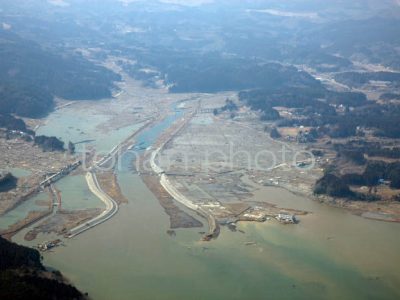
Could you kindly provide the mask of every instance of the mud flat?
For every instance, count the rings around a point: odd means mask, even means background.
[[[146,175],[141,177],[143,181],[149,189],[156,197],[159,201],[164,210],[170,219],[170,229],[184,228],[188,228],[203,227],[202,223],[182,210],[175,204],[173,199],[167,191],[161,186],[159,182],[159,177],[155,176]]]
[[[165,138],[159,149],[154,151],[155,155],[151,159],[159,170],[164,170],[160,178],[166,177],[164,184],[171,188],[172,194],[181,195],[182,199],[191,199],[187,206],[195,210],[200,210],[203,215],[212,217],[216,223],[226,224],[240,220],[255,221],[265,220],[265,216],[273,216],[279,213],[279,208],[269,207],[268,209],[258,206],[258,212],[254,213],[254,204],[246,201],[253,193],[254,187],[249,183],[253,181],[272,185],[278,177],[280,182],[298,178],[299,182],[307,178],[313,178],[317,174],[294,168],[295,151],[301,151],[303,148],[289,149],[285,162],[279,152],[284,145],[269,138],[267,134],[256,124],[243,121],[232,121],[222,116],[217,118],[205,108],[186,120],[183,126],[175,132],[169,133],[169,138]],[[266,149],[276,154],[276,162],[258,154]],[[244,177],[252,179],[248,182],[243,181]],[[203,105],[212,104],[208,101],[203,101]],[[262,168],[257,169],[256,164],[261,164]],[[301,160],[302,155],[298,155]]]
[[[116,298],[129,300],[134,296],[139,299],[192,299],[194,292],[199,299],[264,299],[266,294],[273,299],[366,299],[370,297],[377,299],[397,299],[400,294],[398,268],[400,243],[397,224],[367,220],[295,195],[276,187],[264,187],[259,189],[249,201],[271,203],[287,208],[312,212],[296,226],[285,226],[272,222],[238,222],[236,233],[222,227],[220,237],[206,244],[199,241],[198,229],[177,230],[174,239],[165,233],[169,227],[169,218],[164,213],[157,200],[137,175],[128,173],[119,175],[121,189],[130,202],[111,220],[75,239],[67,240],[66,246],[43,255],[46,265],[59,269],[80,288],[86,291],[95,299],[104,300]],[[236,212],[243,208],[237,207]],[[110,290],[110,284],[115,287]]]
[[[385,201],[369,202],[366,203],[361,201],[350,201],[343,199],[336,199],[331,197],[325,196],[312,196],[312,198],[323,203],[331,206],[340,208],[345,209],[356,215],[366,218],[375,220],[379,221],[390,222],[395,222],[400,223],[400,204],[392,202]]]
[[[32,229],[26,233],[24,238],[28,241],[34,240],[39,233],[43,233],[47,234],[54,233],[58,235],[62,235],[67,233],[71,229],[90,220],[101,213],[102,209],[85,209],[87,210],[75,211],[59,211],[55,214],[48,218],[43,222],[39,224]]]
[[[20,231],[26,228],[52,214],[52,210],[48,211],[33,211],[29,212],[28,216],[25,218],[12,225],[7,229],[2,231],[0,231],[0,235],[5,238],[11,240],[12,237]]]
[[[180,120],[176,121],[174,125],[164,132],[154,145],[153,148],[157,148],[149,153],[145,154],[146,159],[144,161],[150,160],[149,164],[153,173],[159,177],[159,183],[164,191],[168,193],[174,200],[200,215],[208,221],[209,231],[203,238],[204,241],[208,241],[218,236],[220,231],[219,229],[219,225],[216,221],[213,215],[203,208],[194,203],[178,191],[173,184],[171,184],[165,172],[157,163],[157,157],[164,147],[178,135],[192,119],[195,115],[195,111],[191,111],[183,116]],[[199,105],[196,109],[196,112],[199,108]]]
[[[3,220],[3,224],[10,224],[6,229],[0,231],[0,235],[10,239],[21,230],[30,226],[42,220],[53,213],[54,209],[53,204],[53,200],[52,193],[48,192],[28,200],[31,202],[27,202],[20,206],[16,208],[19,211],[11,211],[10,213],[3,216],[6,220]],[[9,222],[13,222],[11,225]]]
[[[275,222],[237,222],[237,231],[245,234],[231,232],[222,226],[220,236],[206,244],[199,241],[198,228],[181,230],[177,229],[174,239],[165,233],[170,229],[170,218],[164,214],[164,209],[139,176],[129,171],[132,166],[130,160],[123,172],[117,172],[119,184],[123,193],[129,201],[111,220],[81,236],[67,241],[67,245],[44,255],[46,265],[60,269],[81,289],[87,291],[95,299],[192,299],[194,294],[200,299],[265,299],[311,299],[315,298],[338,299],[396,299],[400,296],[399,287],[400,280],[398,271],[400,244],[398,224],[378,222],[358,217],[298,196],[276,187],[264,186],[281,180],[264,173],[246,169],[239,162],[233,170],[226,168],[217,172],[204,173],[197,161],[204,161],[204,156],[198,156],[205,148],[203,136],[215,136],[205,146],[223,150],[240,128],[233,126],[228,132],[210,113],[195,119],[195,125],[203,128],[195,134],[188,135],[187,127],[166,146],[157,158],[157,164],[162,164],[163,153],[174,150],[176,146],[186,147],[187,153],[193,154],[193,168],[188,171],[183,168],[182,157],[177,157],[168,171],[168,176],[175,188],[208,211],[225,218],[226,209],[234,216],[246,213],[246,209],[261,207],[272,212],[276,209],[311,212],[296,226],[284,226]],[[243,131],[239,143],[258,148],[264,147],[265,135],[260,127],[259,134],[252,138],[253,130]],[[160,189],[158,176],[154,176],[154,193],[166,193]],[[214,156],[210,161],[215,167],[223,163],[220,158]],[[296,175],[307,180],[308,173],[299,171]],[[23,242],[24,231],[15,237],[16,241]],[[286,165],[279,172],[293,174]],[[255,182],[259,185],[254,187],[248,182]],[[72,197],[66,194],[62,197],[67,199]],[[46,235],[37,238],[48,239]],[[24,242],[31,245],[35,242]]]
[[[118,94],[112,99],[106,99],[95,101],[79,101],[71,103],[60,100],[58,109],[39,122],[27,122],[33,125],[41,125],[37,128],[37,134],[58,137],[66,143],[70,141],[76,143],[77,155],[85,155],[84,162],[88,166],[104,154],[109,153],[112,148],[118,145],[118,150],[124,151],[131,146],[135,138],[150,125],[158,126],[158,121],[169,112],[171,104],[181,100],[187,99],[187,94],[169,95],[166,90],[149,89],[122,73],[123,82],[119,83],[123,92]],[[6,167],[19,168],[26,168],[31,175],[20,181],[21,185],[16,190],[0,195],[0,213],[12,210],[26,199],[32,196],[37,190],[27,191],[27,186],[34,187],[44,175],[57,169],[73,159],[64,153],[45,153],[30,143],[19,141],[10,141],[0,140],[0,152],[5,154],[4,166],[0,165],[1,170]],[[78,224],[87,220],[87,214],[82,212],[82,208],[96,211],[97,205],[92,202],[93,198],[86,193],[87,187],[81,187],[84,181],[73,180],[69,178],[56,184],[62,192],[63,204],[70,215],[76,211],[76,217],[82,216],[81,220],[74,220],[73,223]],[[115,175],[108,173],[99,176],[101,186],[114,198],[120,203],[127,203],[126,197],[120,191]],[[62,217],[60,222],[71,222]],[[58,228],[54,231],[59,232],[63,229]],[[110,63],[118,69],[117,65]],[[80,188],[82,192],[76,192]],[[9,151],[12,147],[13,151]],[[92,211],[89,215],[93,215]]]
[[[112,171],[107,171],[109,172],[101,172],[97,173],[97,178],[100,186],[101,186],[105,193],[106,193],[120,205],[122,204],[126,204],[128,201],[125,195],[123,195],[118,183],[116,174]]]
[[[182,228],[189,228],[202,227],[203,225],[200,221],[184,211],[175,204],[174,200],[168,192],[161,186],[158,175],[154,173],[154,156],[157,154],[152,150],[166,143],[171,137],[175,133],[186,123],[185,117],[179,117],[179,115],[168,115],[167,113],[171,114],[171,112],[167,112],[164,116],[159,118],[150,126],[150,131],[154,131],[154,135],[153,138],[142,140],[139,136],[139,140],[145,145],[150,147],[140,155],[130,162],[136,171],[140,172],[142,180],[148,188],[156,197],[167,215],[169,216],[171,229]],[[143,132],[145,137],[148,135],[147,132]],[[158,123],[162,125],[153,126]]]
[[[152,123],[152,121],[145,122],[141,127],[116,146],[115,145],[109,153],[98,161],[93,163],[92,171],[87,172],[86,179],[87,184],[91,192],[99,199],[105,203],[106,209],[99,214],[88,220],[85,220],[85,224],[81,223],[71,229],[70,227],[66,236],[70,238],[78,235],[97,226],[113,217],[119,211],[119,205],[128,202],[126,197],[122,194],[115,172],[116,165],[114,164],[120,159],[122,159],[121,154],[128,150],[130,142],[132,144],[132,139]],[[108,167],[109,171],[99,171],[95,172],[95,169]]]
[[[313,193],[314,184],[323,175],[324,161],[336,157],[330,153],[320,160],[308,160],[309,145],[293,143],[272,139],[264,129],[264,125],[253,113],[241,108],[233,120],[226,114],[215,116],[205,108],[215,105],[207,100],[202,100],[202,108],[157,154],[157,164],[161,170],[165,170],[170,183],[181,193],[198,205],[203,206],[215,216],[217,220],[224,222],[229,218],[235,219],[239,216],[233,211],[229,216],[229,204],[245,202],[254,192],[257,186],[270,186],[281,187],[293,193],[333,206],[343,208],[357,215],[383,221],[398,222],[400,218],[400,204],[395,202],[380,201],[372,203],[349,201],[327,197],[316,197]],[[310,167],[297,164],[303,161],[310,162]]]
[[[190,149],[184,148],[180,148],[174,153],[176,141],[183,135],[189,135],[190,144],[193,139],[194,132],[200,131],[201,126],[207,127],[213,121],[202,121],[204,116],[198,116],[199,109],[197,109],[197,114],[193,112],[189,113],[163,134],[156,144],[157,148],[150,153],[147,153],[147,161],[149,158],[151,168],[159,177],[159,181],[164,190],[174,199],[207,219],[209,226],[209,232],[204,238],[206,241],[219,235],[219,223],[226,224],[230,222],[235,222],[239,220],[254,221],[264,221],[268,212],[247,213],[241,216],[245,211],[249,210],[248,205],[244,204],[238,213],[237,209],[240,205],[240,200],[245,199],[245,195],[251,194],[244,186],[242,187],[235,182],[232,183],[234,196],[239,197],[235,204],[229,201],[229,197],[225,197],[228,193],[232,194],[232,190],[225,186],[218,188],[226,194],[218,198],[211,196],[204,188],[194,187],[198,190],[194,190],[188,185],[193,185],[207,177],[209,185],[215,186],[221,177],[227,176],[240,179],[243,175],[237,167],[235,170],[228,170],[223,167],[221,171],[202,174],[200,169],[204,161],[209,162],[210,157],[202,157],[207,150],[210,145],[207,139],[200,141]],[[227,138],[223,135],[222,139],[223,145],[210,144],[220,152],[226,150]],[[183,161],[179,156],[192,155],[190,164],[188,164],[188,157]],[[172,165],[165,165],[163,158],[167,157],[168,163],[175,158]],[[190,170],[177,168],[180,164],[184,164],[183,168],[191,168]],[[203,150],[196,152],[196,147],[202,147],[207,149]],[[204,196],[209,196],[208,201],[204,200]],[[201,156],[193,158],[197,153]],[[206,117],[210,119],[210,115],[206,115]],[[215,134],[215,130],[210,134]],[[222,200],[226,203],[221,204]],[[194,126],[196,130],[192,129]]]

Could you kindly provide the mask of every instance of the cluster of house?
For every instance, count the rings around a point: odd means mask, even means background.
[[[11,139],[21,138],[27,140],[27,141],[31,141],[33,140],[33,136],[25,132],[17,130],[14,130],[0,129],[0,138]]]

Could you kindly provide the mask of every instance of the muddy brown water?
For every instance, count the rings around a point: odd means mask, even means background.
[[[264,187],[257,190],[254,196],[255,200],[273,203],[284,208],[291,208],[310,211],[310,215],[302,216],[298,225],[282,225],[272,220],[262,223],[238,223],[238,232],[232,232],[223,227],[219,238],[210,242],[201,242],[199,231],[206,231],[206,228],[176,230],[176,236],[168,236],[169,219],[155,197],[142,182],[139,176],[133,174],[128,167],[118,172],[118,179],[122,191],[129,200],[112,219],[66,242],[66,246],[44,254],[44,262],[47,266],[59,269],[80,289],[96,300],[130,299],[400,299],[400,224],[375,221],[355,216],[341,209],[326,206],[278,188]],[[145,132],[142,140],[150,143],[162,129],[162,126],[153,133]],[[63,198],[79,197],[79,192],[75,191],[69,195],[69,188],[64,188]],[[24,231],[14,237],[15,241],[30,245],[23,239]],[[53,236],[40,235],[39,240],[49,239]],[[58,183],[62,189],[63,180]]]

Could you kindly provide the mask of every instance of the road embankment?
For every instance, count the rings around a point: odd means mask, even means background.
[[[217,237],[219,233],[219,225],[213,215],[200,206],[193,202],[180,192],[170,181],[164,171],[156,162],[157,157],[164,147],[169,142],[187,125],[190,120],[194,117],[195,113],[190,113],[188,117],[183,119],[183,122],[177,128],[161,145],[151,153],[150,158],[150,165],[154,173],[155,173],[159,176],[160,180],[159,179],[160,184],[171,197],[188,208],[198,213],[207,219],[209,227],[209,232],[204,238],[204,240],[209,240],[214,237]]]
[[[72,229],[70,231],[67,236],[70,238],[78,235],[106,221],[116,214],[118,210],[118,204],[102,190],[97,180],[96,175],[92,172],[87,172],[86,176],[86,180],[90,191],[102,201],[103,201],[106,206],[105,210],[99,215],[91,220]]]

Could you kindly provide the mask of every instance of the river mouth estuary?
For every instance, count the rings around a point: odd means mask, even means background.
[[[238,222],[235,232],[222,225],[219,237],[208,242],[202,241],[202,233],[207,232],[207,221],[178,203],[176,205],[202,222],[205,227],[173,229],[174,234],[166,234],[170,229],[170,220],[156,197],[142,180],[142,176],[132,167],[134,163],[129,155],[124,158],[115,172],[119,186],[128,203],[121,205],[117,214],[105,222],[71,239],[65,239],[64,245],[43,254],[45,266],[59,270],[75,285],[94,299],[312,299],[398,299],[400,295],[399,285],[400,245],[399,224],[368,220],[340,209],[324,205],[305,197],[295,195],[279,187],[258,186],[249,200],[267,202],[282,208],[308,211],[307,215],[300,217],[300,223],[295,225],[283,225],[271,219],[263,223],[251,222]],[[39,132],[51,135],[55,129],[62,139],[67,141],[82,136],[82,140],[93,140],[88,143],[106,152],[140,128],[143,121],[118,127],[117,134],[107,140],[114,128],[97,132],[95,123],[107,123],[111,119],[95,112],[82,110],[77,104],[57,111],[48,117]],[[57,187],[61,192],[64,205],[69,209],[80,208],[102,208],[104,204],[89,192],[82,175],[67,177],[57,182]],[[161,110],[167,115],[135,136],[135,144],[143,149],[153,147],[161,135],[182,118],[184,111],[177,109],[181,100],[171,99],[167,101],[168,105]],[[24,238],[28,228],[15,235],[12,241],[34,247],[38,242],[56,238],[55,234],[39,234],[35,241],[27,242]],[[153,97],[171,97],[162,94]],[[93,115],[83,118],[88,113]]]
[[[23,0],[0,0],[0,300],[296,300],[400,300],[400,0]]]

